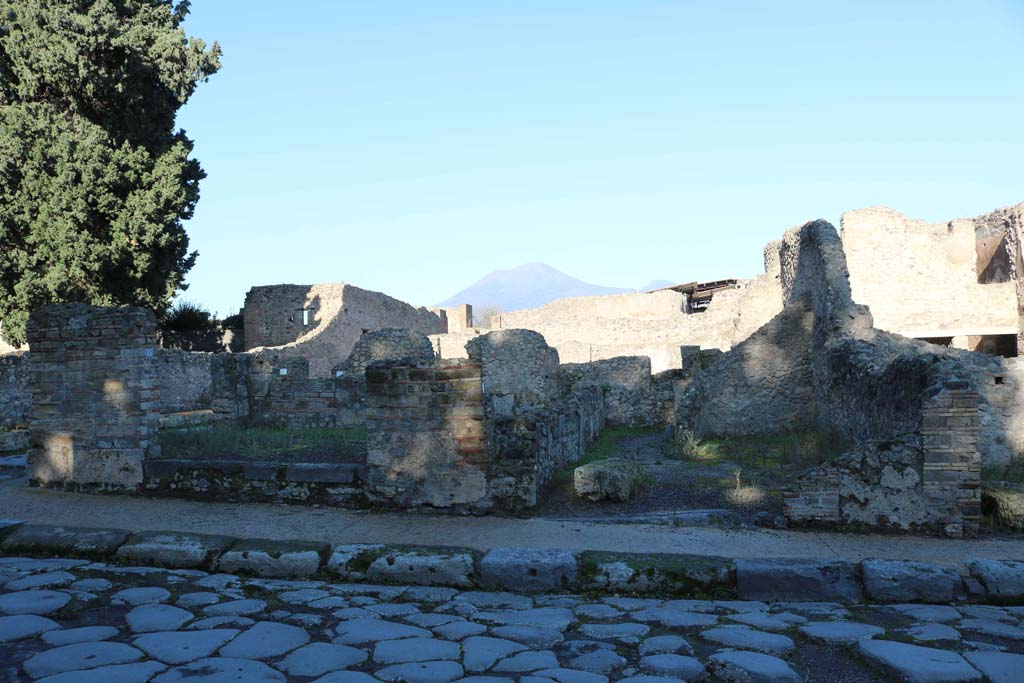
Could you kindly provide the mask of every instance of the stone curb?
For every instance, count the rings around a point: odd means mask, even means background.
[[[482,553],[469,548],[367,544],[329,544],[309,541],[280,541],[172,532],[130,532],[126,530],[28,524],[15,520],[0,520],[0,555],[79,557],[124,564],[230,572],[273,578],[317,577],[332,581],[439,586],[463,589],[503,590],[528,593],[570,591],[623,594],[653,593],[699,599],[785,600],[892,603],[928,603],[971,602],[1024,605],[1024,562],[978,559],[958,569],[920,562],[870,559],[859,562],[800,560],[748,560],[678,554],[630,553],[499,547]]]

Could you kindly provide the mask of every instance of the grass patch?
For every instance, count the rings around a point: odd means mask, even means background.
[[[1015,458],[1005,465],[983,467],[981,475],[982,480],[987,482],[1000,481],[1013,483],[1024,484],[1024,459]]]
[[[574,471],[577,467],[599,460],[622,455],[621,441],[628,438],[654,435],[659,433],[662,429],[654,427],[610,427],[604,429],[592,443],[585,453],[578,461],[568,464],[553,475],[551,483],[556,486],[571,485]]]
[[[245,428],[235,425],[217,425],[207,430],[173,430],[160,432],[161,459],[240,459],[297,462],[361,462],[365,459],[367,440],[366,427],[289,429],[266,427]]]
[[[723,488],[731,487],[739,491],[748,486],[772,486],[788,481],[805,470],[832,460],[847,449],[847,444],[836,434],[819,431],[808,431],[768,435],[722,437],[699,439],[692,434],[684,433],[676,445],[677,457],[696,466],[728,466],[731,470],[731,477],[720,482]]]

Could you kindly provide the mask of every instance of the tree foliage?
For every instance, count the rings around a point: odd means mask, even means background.
[[[175,124],[176,113],[199,84],[219,69],[220,46],[186,36],[180,25],[190,9],[187,0],[4,0],[0,5],[0,315],[6,340],[21,344],[29,312],[46,303],[69,301],[108,305],[140,305],[163,315],[194,261],[182,223],[193,215],[204,171],[190,155],[193,143]]]

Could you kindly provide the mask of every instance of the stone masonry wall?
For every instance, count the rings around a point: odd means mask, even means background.
[[[155,355],[155,360],[160,399],[160,413],[168,413],[208,409],[212,406],[213,394],[211,365],[213,354],[172,349],[159,349]]]
[[[425,360],[410,364],[404,361],[382,361],[371,364],[366,371],[368,403],[368,442],[366,488],[370,500],[398,507],[434,507],[472,510],[489,507],[487,495],[486,454],[484,447],[483,406],[480,363],[459,360]]]
[[[427,336],[416,331],[404,329],[385,329],[363,334],[357,342],[347,359],[335,369],[334,375],[337,376],[338,372],[362,374],[370,363],[377,360],[389,360],[407,358],[417,360],[431,359],[435,357],[434,348]]]
[[[247,295],[244,310],[246,350],[259,350],[272,347],[275,354],[305,358],[309,363],[310,376],[316,378],[330,377],[333,369],[347,358],[363,333],[390,328],[410,329],[425,334],[443,333],[447,330],[440,316],[423,308],[417,308],[381,293],[365,290],[346,284],[321,284],[312,286],[284,285],[252,288]]]
[[[31,448],[28,459],[29,480],[36,485],[52,485],[91,489],[137,489],[143,481],[143,461],[154,446],[159,416],[159,399],[154,358],[156,343],[156,322],[151,312],[136,308],[109,309],[77,304],[48,305],[30,315],[27,332],[30,348],[30,384],[33,396],[33,411],[30,427]]]
[[[29,386],[28,354],[24,352],[13,352],[0,355],[0,430],[5,429],[9,430],[28,425],[31,413],[31,392]]]
[[[627,356],[579,364],[561,364],[560,371],[571,392],[584,387],[595,387],[602,391],[607,426],[654,426],[667,424],[666,415],[671,415],[674,399],[673,381],[680,370],[667,371],[659,376],[657,382],[651,374],[651,360],[645,356]]]

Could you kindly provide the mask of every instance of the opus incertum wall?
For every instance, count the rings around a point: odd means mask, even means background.
[[[103,308],[80,304],[58,304],[46,306],[31,315],[27,330],[29,345],[29,380],[33,401],[27,474],[33,484],[88,489],[137,489],[143,481],[143,463],[155,440],[159,419],[156,365],[153,361],[156,348],[156,322],[152,313],[140,308]]]

